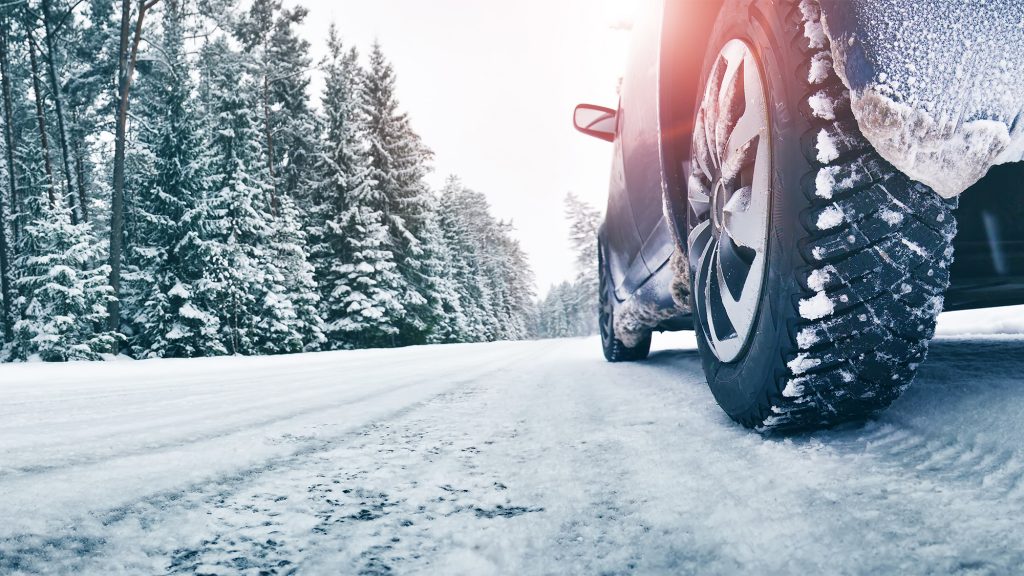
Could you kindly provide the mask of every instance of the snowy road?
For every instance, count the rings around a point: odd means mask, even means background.
[[[889,412],[865,426],[792,438],[762,438],[734,425],[718,410],[704,382],[690,334],[654,340],[662,348],[642,365],[604,364],[594,340],[465,345],[271,358],[0,366],[0,573],[467,573],[809,573],[1014,573],[1024,564],[1024,336],[965,336],[955,327],[937,340],[916,384]]]

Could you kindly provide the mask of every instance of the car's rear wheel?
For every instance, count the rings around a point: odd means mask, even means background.
[[[603,251],[599,245],[598,256],[599,290],[599,299],[598,322],[603,353],[606,360],[610,362],[622,362],[643,360],[648,357],[651,344],[651,336],[649,332],[640,339],[634,347],[626,346],[615,334],[615,304],[617,300],[614,294],[614,287],[609,275],[608,269],[603,256]]]
[[[703,366],[714,396],[729,415],[745,425],[765,429],[820,427],[863,417],[887,406],[907,387],[925,354],[948,281],[955,225],[951,205],[928,188],[910,180],[879,157],[861,135],[849,107],[848,93],[834,72],[816,1],[728,0],[718,18],[704,63],[687,186],[687,227],[694,319]]]

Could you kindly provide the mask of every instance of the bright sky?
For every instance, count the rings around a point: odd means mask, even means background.
[[[304,31],[318,60],[325,50],[328,25],[334,20],[346,44],[358,46],[364,56],[376,37],[396,69],[401,107],[410,114],[415,128],[436,154],[431,182],[438,189],[450,173],[460,176],[466,185],[487,195],[498,218],[512,219],[535,272],[540,295],[552,284],[575,276],[563,213],[563,196],[571,190],[603,211],[606,200],[611,144],[577,134],[570,123],[574,104],[584,102],[615,107],[617,100],[616,87],[625,59],[629,35],[615,24],[627,20],[633,0],[517,0],[513,2],[469,0],[299,0],[311,11]],[[319,80],[313,79],[318,94]]]

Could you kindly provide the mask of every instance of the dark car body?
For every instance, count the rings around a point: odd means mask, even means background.
[[[672,296],[675,271],[670,262],[672,254],[685,243],[687,174],[698,86],[708,40],[722,4],[721,0],[668,0],[652,2],[634,24],[631,51],[621,88],[606,218],[599,235],[617,300],[621,302],[632,299],[671,313],[660,315],[654,330],[679,330],[693,327],[688,307]],[[987,307],[1024,303],[1024,163],[995,166],[987,176],[961,195],[951,284],[945,299],[945,310]],[[829,4],[848,0],[823,0],[823,8],[827,13]],[[836,25],[854,25],[850,20]]]

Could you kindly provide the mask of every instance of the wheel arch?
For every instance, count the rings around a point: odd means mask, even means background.
[[[689,158],[693,129],[693,121],[701,79],[700,75],[706,49],[716,19],[723,5],[723,0],[664,0],[662,7],[662,29],[660,49],[658,99],[663,177],[663,197],[666,220],[679,247],[686,247],[686,182],[689,175],[685,159]]]

